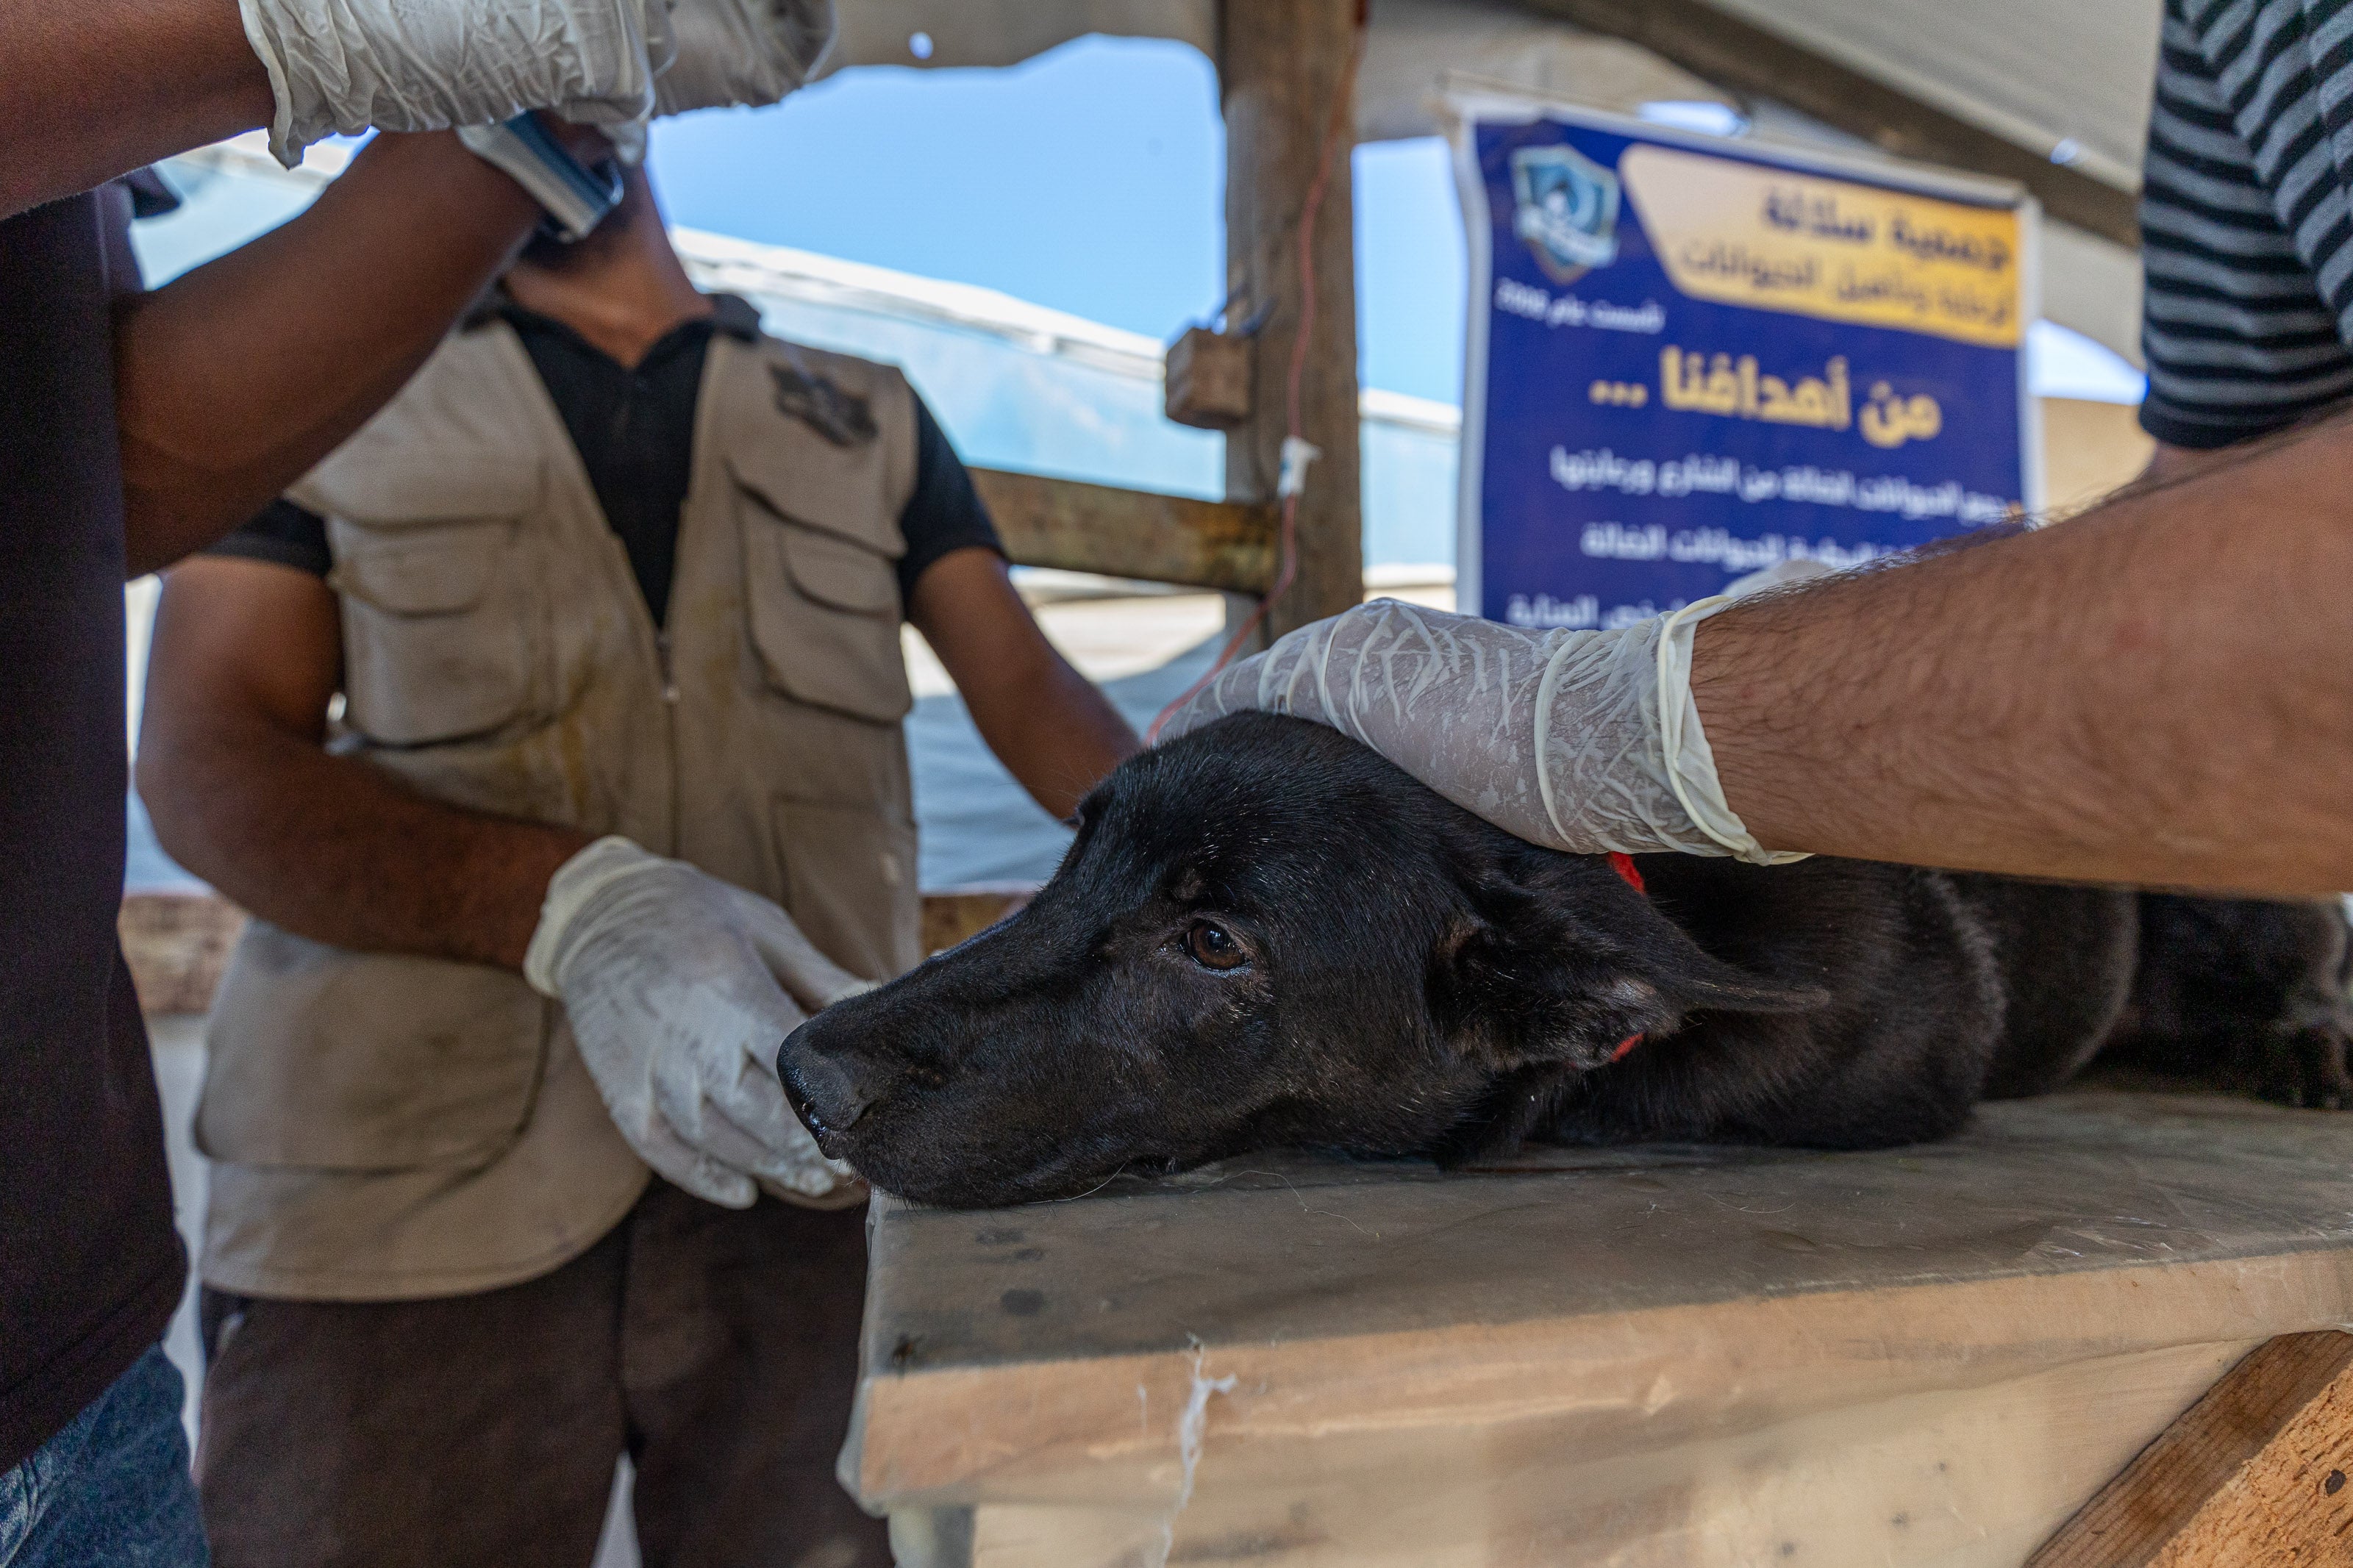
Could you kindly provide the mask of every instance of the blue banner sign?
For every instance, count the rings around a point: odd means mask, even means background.
[[[1467,98],[1458,100],[1457,166],[1466,205],[1472,291],[1465,395],[1458,603],[1488,617],[1537,628],[1620,626],[1717,593],[1732,579],[1795,557],[1841,567],[2011,518],[2038,500],[2039,451],[2024,383],[2023,331],[2032,313],[2034,208],[2013,187],[1688,133],[1598,113]]]

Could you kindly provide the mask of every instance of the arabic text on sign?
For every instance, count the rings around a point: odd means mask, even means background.
[[[1672,287],[1690,298],[1849,323],[1895,328],[1984,346],[2016,347],[2022,331],[2021,231],[2018,212],[1675,148],[1639,143],[1625,150],[1617,165],[1629,201]]]
[[[1928,440],[1942,431],[1942,409],[1935,398],[1923,394],[1905,398],[1897,396],[1886,382],[1874,383],[1858,423],[1861,433],[1873,445],[1890,449],[1902,446],[1907,440]]]
[[[1823,376],[1806,376],[1791,381],[1760,373],[1756,356],[1718,353],[1711,357],[1670,344],[1661,350],[1661,397],[1667,408],[1766,422],[1836,430],[1848,429],[1852,422],[1847,363],[1842,355],[1828,361]]]

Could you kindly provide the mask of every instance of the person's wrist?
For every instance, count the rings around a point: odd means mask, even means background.
[[[481,961],[521,973],[543,908],[547,886],[559,868],[592,841],[588,835],[549,826],[523,835],[505,854],[503,870],[484,888],[476,930],[481,933],[476,956]]]
[[[610,140],[587,126],[576,126],[543,110],[493,124],[466,126],[456,133],[469,152],[504,174],[531,197],[543,214],[543,222],[569,241],[585,237],[622,201],[625,191]]]
[[[1763,676],[1776,654],[1778,639],[1758,622],[1787,612],[1784,600],[1770,597],[1757,604],[1734,604],[1691,627],[1683,700],[1690,726],[1703,736],[1716,798],[1757,846],[1802,841],[1791,828],[1796,819],[1767,785],[1766,773],[1755,767],[1762,747],[1774,745],[1773,705],[1762,689]],[[1802,852],[1767,851],[1780,858],[1803,858]]]

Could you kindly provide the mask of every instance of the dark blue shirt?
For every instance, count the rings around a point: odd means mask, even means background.
[[[128,196],[110,186],[0,221],[0,1472],[12,1468],[69,1422],[161,1337],[182,1291],[186,1263],[174,1225],[160,1107],[140,1010],[116,940],[125,838],[124,506],[113,397],[111,309],[127,258]]]

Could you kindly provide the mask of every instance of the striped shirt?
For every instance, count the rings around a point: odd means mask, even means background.
[[[2167,0],[2141,204],[2146,293],[2143,340],[2150,386],[2139,420],[2159,441],[2193,449],[2219,447],[2274,429],[2353,392],[2353,0]]]

